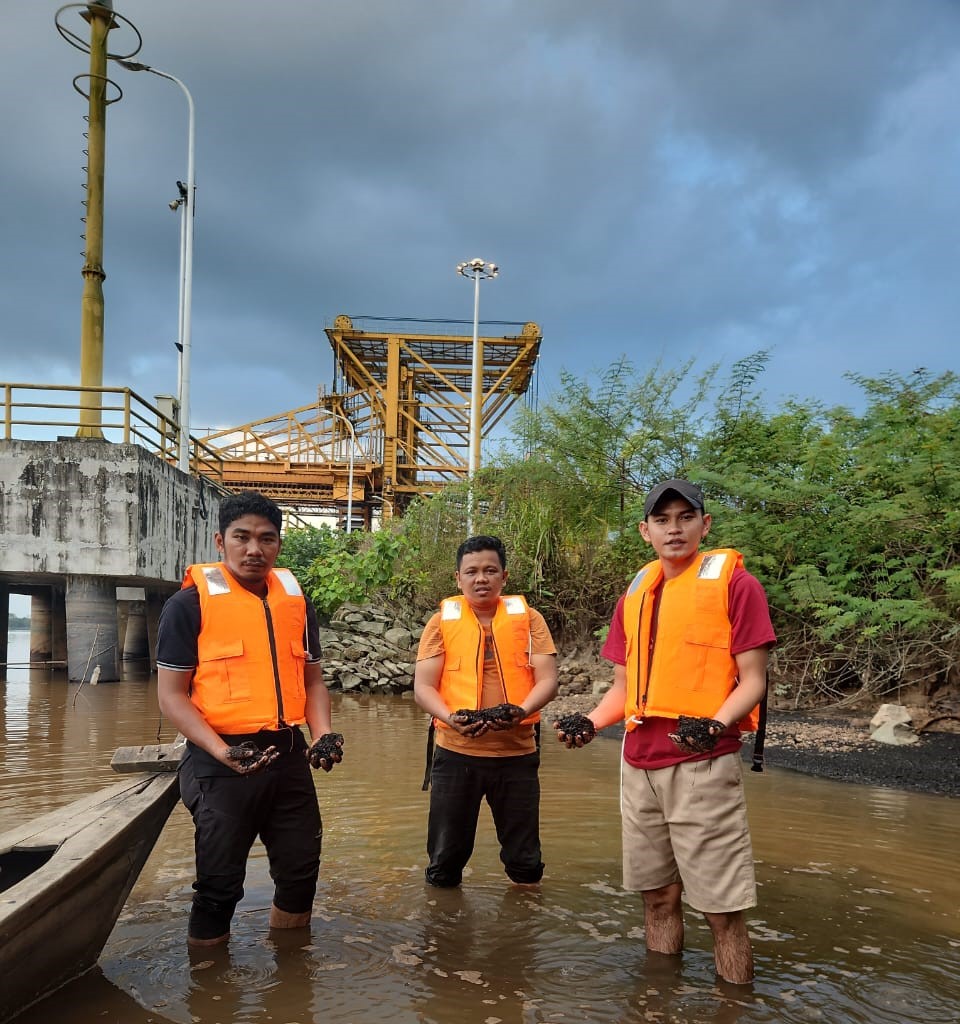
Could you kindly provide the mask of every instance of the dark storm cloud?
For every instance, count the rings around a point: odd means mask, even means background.
[[[197,101],[198,183],[194,291],[194,423],[227,426],[308,403],[332,372],[324,328],[337,313],[469,318],[470,287],[453,273],[455,262],[478,255],[502,264],[502,277],[483,289],[483,317],[538,321],[545,327],[540,394],[547,394],[562,367],[585,373],[628,353],[638,364],[731,361],[764,347],[774,351],[764,384],[772,401],[787,393],[855,402],[840,374],[949,368],[958,302],[955,289],[960,8],[946,0],[661,2],[493,1],[480,8],[434,2],[265,4],[117,1],[114,8],[134,21],[146,39],[139,58],[184,79]],[[51,4],[22,7],[0,41],[5,88],[18,100],[0,110],[5,244],[0,293],[4,314],[3,379],[74,379],[78,359],[83,102],[69,84],[86,60],[56,35]],[[166,207],[185,171],[186,101],[172,82],[114,69],[125,98],[109,108],[105,243],[107,383],[128,383],[144,396],[174,389],[179,218]]]

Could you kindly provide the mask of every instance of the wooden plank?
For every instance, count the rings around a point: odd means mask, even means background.
[[[111,761],[111,766],[117,773],[155,773],[176,771],[185,752],[185,741],[168,744],[159,744],[121,747],[116,750]]]

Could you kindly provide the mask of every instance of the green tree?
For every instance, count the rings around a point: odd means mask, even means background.
[[[782,640],[778,657],[798,699],[811,682],[819,693],[838,700],[845,694],[884,694],[904,685],[919,684],[930,693],[943,683],[957,658],[958,567],[956,545],[960,480],[958,379],[949,373],[934,379],[921,371],[908,377],[853,378],[866,394],[866,411],[859,416],[844,408],[825,410],[815,403],[791,402],[776,414],[767,416],[756,401],[747,402],[735,417],[722,408],[712,435],[703,442],[699,472],[717,503],[715,537],[750,554],[750,565],[767,584]]]
[[[591,378],[562,373],[559,393],[540,411],[523,410],[517,426],[523,457],[537,460],[582,492],[578,497],[581,518],[592,517],[609,529],[623,530],[628,521],[628,506],[657,480],[681,474],[695,457],[702,420],[709,410],[708,396],[718,370],[714,366],[698,377],[692,377],[692,360],[672,370],[658,363],[640,378],[632,364],[624,357],[600,374],[594,387]]]
[[[324,526],[288,530],[284,536],[282,550],[277,562],[293,571],[310,597],[319,615],[326,619],[345,602],[363,603],[382,590],[388,597],[402,597],[405,583],[394,577],[393,569],[401,544],[398,530],[388,529],[372,534],[357,532],[349,534]]]

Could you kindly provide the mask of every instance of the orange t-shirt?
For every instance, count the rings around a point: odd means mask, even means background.
[[[476,738],[463,737],[453,729],[438,728],[434,737],[438,747],[473,756],[496,757],[517,756],[535,752],[536,744],[533,724],[527,724],[504,730],[491,730]],[[481,708],[493,707],[507,701],[506,692],[496,661],[491,627],[484,626],[484,663],[481,699]],[[421,637],[417,657],[418,661],[445,655],[438,611],[428,622]],[[542,615],[534,609],[529,608],[533,654],[557,655],[556,649],[549,629]],[[451,707],[451,713],[459,710]]]

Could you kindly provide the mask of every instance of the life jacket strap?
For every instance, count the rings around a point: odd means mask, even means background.
[[[427,735],[425,772],[421,790],[425,792],[429,790],[434,752],[435,724],[434,719],[431,717]]]
[[[763,771],[765,737],[767,720],[768,704],[767,694],[769,687],[769,672],[767,678],[767,683],[764,696],[759,706],[758,726],[755,736],[752,760],[751,771],[759,773]]]

